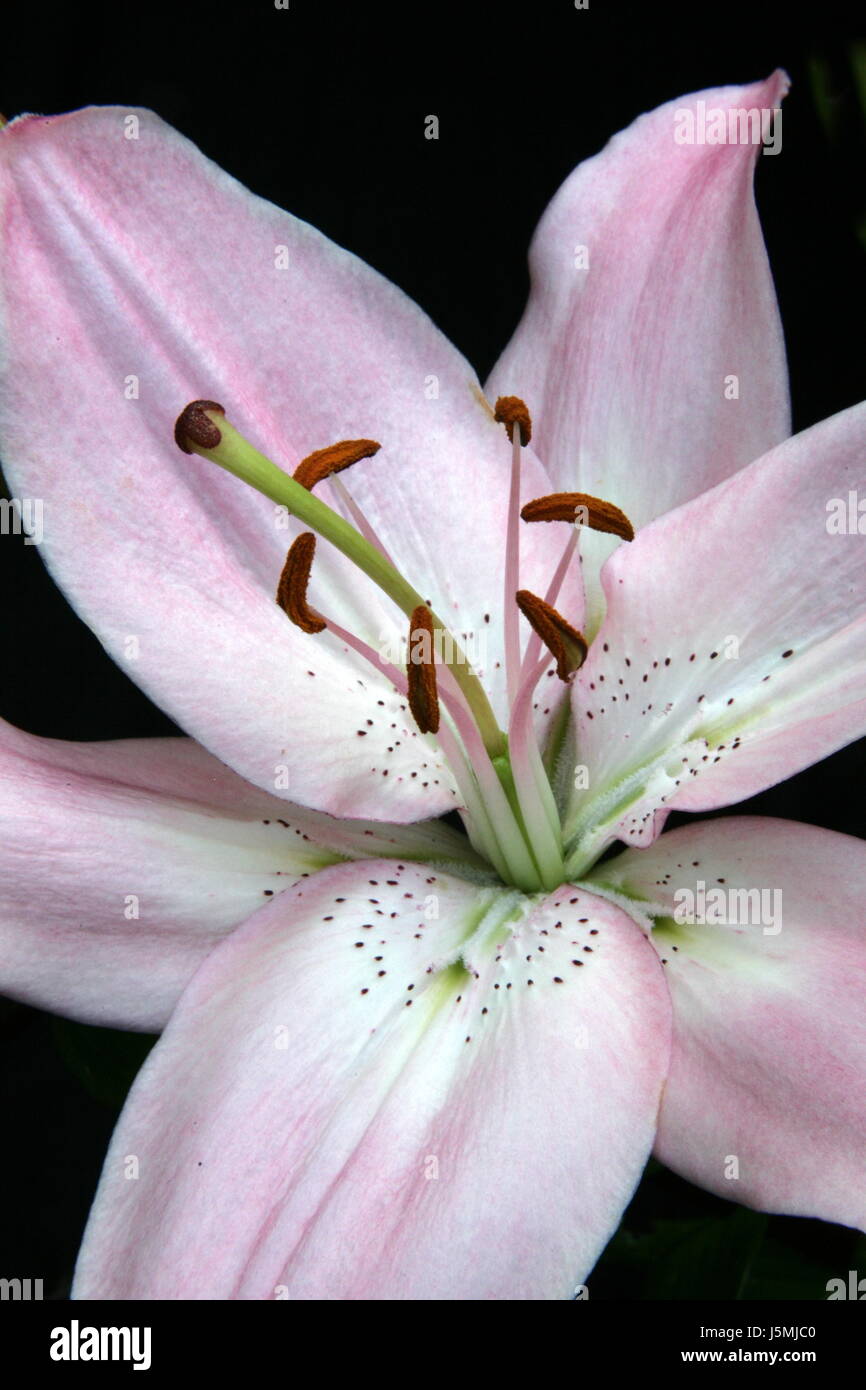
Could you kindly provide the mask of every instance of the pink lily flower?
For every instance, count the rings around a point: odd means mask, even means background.
[[[44,557],[56,580],[110,652],[191,738],[68,745],[2,726],[2,987],[10,995],[85,1021],[163,1032],[133,1088],[113,1139],[76,1270],[76,1298],[543,1299],[572,1297],[616,1227],[651,1151],[686,1178],[746,1205],[866,1227],[865,852],[857,840],[803,825],[745,816],[661,832],[670,810],[707,811],[754,795],[863,734],[866,721],[865,546],[828,524],[830,504],[866,486],[866,406],[856,406],[792,439],[778,309],[751,191],[755,145],[677,143],[675,113],[702,101],[724,111],[778,106],[788,83],[779,72],[760,84],[698,93],[643,116],[567,179],[535,233],[527,313],[484,389],[458,353],[396,288],[310,227],[248,193],[150,112],[105,108],[13,121],[0,135],[3,360],[0,366],[0,443],[12,493],[45,500]],[[737,916],[755,893],[781,894],[782,914]],[[342,440],[360,441],[350,471],[328,476]],[[409,636],[454,644],[399,661]],[[434,819],[458,809],[467,833]]]

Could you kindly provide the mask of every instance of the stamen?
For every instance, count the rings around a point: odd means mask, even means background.
[[[532,714],[532,696],[538,681],[550,663],[546,658],[528,669],[511,712],[509,728],[509,749],[512,767],[525,823],[533,852],[545,885],[555,885],[562,881],[563,864],[561,831],[558,811],[536,742]]]
[[[325,630],[382,672],[404,693],[420,732],[435,734],[455,777],[466,810],[462,812],[471,840],[504,880],[529,893],[554,887],[563,879],[562,845],[556,804],[533,737],[531,695],[545,662],[520,686],[519,608],[512,599],[518,588],[521,450],[532,434],[529,413],[518,398],[501,398],[496,406],[513,446],[506,558],[507,583],[506,652],[510,689],[522,695],[512,716],[514,764],[484,688],[449,632],[449,651],[438,672],[435,639],[447,632],[441,620],[392,564],[379,541],[336,477],[331,484],[357,528],[312,493],[315,485],[379,450],[373,440],[346,441],[311,454],[290,476],[250,445],[225,417],[224,409],[215,401],[194,401],[181,415],[174,434],[179,447],[218,464],[287,509],[311,529],[299,535],[289,551],[277,591],[277,603],[303,631],[313,634]],[[406,675],[390,666],[367,644],[309,605],[307,592],[316,541],[315,533],[329,541],[360,568],[410,617],[410,652]],[[587,649],[581,636],[545,601],[520,591],[536,627],[553,651],[563,680],[580,663]],[[568,564],[567,549],[548,597],[553,601]]]
[[[512,396],[498,398],[495,406],[494,419],[505,426],[510,441],[514,441],[514,428],[515,424],[519,425],[520,443],[525,447],[530,442],[531,434],[531,418],[527,407],[520,397]]]
[[[515,595],[518,607],[555,658],[557,665],[557,674],[562,681],[568,682],[571,676],[585,661],[588,649],[585,639],[555,608],[527,590],[521,590]]]
[[[545,602],[551,606],[555,606],[563,583],[577,546],[577,530],[572,530],[545,596]],[[540,656],[542,641],[534,630],[525,652],[521,672],[521,688],[526,677],[534,668]]]
[[[519,584],[520,552],[520,539],[519,514],[521,483],[521,447],[528,444],[531,434],[531,419],[525,403],[517,396],[497,398],[494,419],[504,425],[512,446],[512,456],[507,521],[504,584],[504,647],[506,680],[509,704],[513,706],[519,687],[521,663],[518,615],[510,599]]]
[[[393,563],[388,551],[345,486],[339,478],[334,477],[331,481],[331,488],[343,507],[344,513],[354,524],[361,535],[376,549],[382,554],[389,564]]]
[[[410,621],[407,673],[408,681],[408,699],[411,711],[422,733],[437,733],[440,725],[440,715],[436,681],[432,615],[426,605],[420,605],[413,611]]]
[[[306,532],[299,535],[290,548],[279,581],[276,597],[276,602],[291,620],[306,633],[319,633],[327,627],[326,622],[307,605],[306,592],[315,551],[316,540],[313,533]]]
[[[595,530],[614,534],[627,541],[634,540],[634,528],[626,515],[616,506],[602,499],[576,492],[554,494],[533,500],[525,505],[521,512],[522,519],[527,522],[546,521],[566,521],[574,524],[585,525]]]
[[[315,451],[302,460],[291,476],[310,492],[319,483],[336,473],[344,470],[362,459],[372,457],[380,450],[380,444],[372,440],[363,439],[343,441]]]
[[[444,663],[438,676],[440,694],[462,742],[463,757],[456,756],[461,750],[446,723],[441,724],[437,736],[466,802],[471,828],[470,837],[495,865],[506,880],[518,882],[528,891],[535,891],[538,885],[537,867],[527,846],[506,792],[506,783],[501,774],[503,759],[492,762],[452,670]],[[503,863],[510,867],[503,874],[499,866]]]
[[[205,412],[209,411],[225,415],[224,407],[217,402],[206,400],[198,400],[188,404],[176,421],[174,435],[178,447],[187,454],[193,454],[193,444],[201,448],[212,449],[218,447],[221,441],[221,431]]]

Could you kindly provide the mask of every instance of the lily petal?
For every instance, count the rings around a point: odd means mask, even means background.
[[[20,117],[0,134],[4,362],[0,382],[0,436],[10,485],[17,494],[46,499],[43,556],[81,616],[145,691],[185,729],[237,771],[267,790],[332,813],[416,821],[454,807],[454,783],[385,677],[366,666],[330,633],[313,638],[294,630],[272,601],[293,530],[281,510],[202,459],[183,456],[173,444],[173,420],[189,399],[220,399],[236,427],[289,471],[310,451],[344,438],[376,437],[384,448],[344,477],[397,564],[457,631],[483,633],[494,700],[503,705],[501,595],[510,450],[469,366],[417,307],[388,282],[307,225],[248,193],[151,112],[96,107],[57,118]],[[377,648],[406,623],[344,560],[321,546],[311,592],[330,616]],[[526,537],[527,584],[544,588],[552,567],[543,537]],[[543,468],[527,455],[524,497],[550,486]],[[137,638],[137,661],[125,657],[130,633]],[[290,784],[275,780],[275,768],[286,765]]]
[[[643,934],[619,908],[568,886],[535,902],[503,889],[481,889],[424,868],[375,862],[329,868],[260,912],[204,963],[135,1084],[109,1153],[77,1269],[76,1298],[566,1299],[596,1260],[639,1176],[652,1138],[668,1047],[669,1006],[662,969]],[[128,1182],[130,1154],[137,1156],[138,1179]]]
[[[672,917],[661,921],[652,938],[665,963],[674,1005],[674,1050],[661,1113],[657,1155],[678,1173],[718,1194],[763,1210],[809,1216],[866,1229],[866,1024],[863,1003],[866,993],[866,844],[827,830],[776,820],[750,817],[724,819],[677,829],[645,852],[628,851],[597,870],[606,882],[668,906]],[[671,919],[687,890],[698,900],[698,883],[717,893],[725,921],[750,919],[741,892],[764,890],[760,913],[756,896],[750,925],[679,925]]]
[[[784,72],[777,72],[764,81],[745,86],[714,89],[679,98],[643,116],[572,173],[543,215],[530,249],[531,293],[523,319],[493,372],[487,392],[518,391],[534,416],[533,443],[559,488],[604,497],[623,509],[636,528],[710,487],[781,442],[790,432],[788,385],[783,339],[774,289],[751,187],[759,144],[676,142],[687,112],[698,118],[698,106],[727,113],[778,108],[789,84]],[[593,533],[581,537],[593,632],[599,611],[596,572],[616,541]],[[726,398],[731,377],[738,379],[738,399]]]
[[[831,522],[832,500],[866,495],[866,403],[842,413],[797,436],[699,498],[660,518],[608,561],[603,574],[609,614],[575,683],[580,757],[588,769],[589,795],[573,808],[569,834],[599,844],[615,836],[635,844],[651,843],[669,809],[705,810],[738,801],[780,781],[866,732],[866,547],[859,533],[837,534]]]
[[[88,1022],[148,1031],[161,1029],[191,977],[214,945],[273,895],[340,858],[389,853],[473,862],[463,838],[441,826],[408,828],[358,822],[344,824],[268,796],[247,784],[190,740],[173,738],[77,744],[33,737],[0,722],[0,990],[19,1000]]]

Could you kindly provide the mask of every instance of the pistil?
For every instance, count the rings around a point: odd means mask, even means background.
[[[186,453],[195,453],[219,465],[287,510],[346,555],[409,617],[425,600],[403,577],[383,554],[347,521],[250,444],[226,419],[223,407],[212,401],[195,401],[182,412],[175,429],[175,440]],[[485,692],[467,658],[439,617],[431,611],[432,627],[448,639],[442,645],[446,661],[471,710],[489,756],[494,759],[506,752],[506,741]],[[374,441],[359,441],[368,446]]]
[[[512,445],[505,564],[505,661],[510,714],[508,736],[500,729],[480,680],[444,623],[394,566],[385,548],[336,474],[377,453],[381,445],[369,439],[342,441],[307,456],[290,475],[257,450],[226,420],[223,408],[214,401],[195,401],[181,414],[174,433],[179,447],[216,463],[279,504],[310,528],[292,542],[279,583],[276,600],[292,621],[310,635],[327,630],[387,676],[406,699],[421,734],[435,736],[452,769],[465,808],[463,814],[472,841],[505,880],[528,893],[557,887],[565,878],[562,829],[556,803],[535,736],[532,696],[550,658],[539,659],[543,644],[556,660],[557,674],[566,684],[587,654],[586,640],[553,605],[575,551],[574,536],[566,547],[544,600],[519,586],[520,520],[574,520],[630,538],[628,520],[612,505],[576,494],[558,494],[520,507],[521,452],[532,436],[529,412],[519,397],[500,397],[494,416],[505,427]],[[331,542],[389,596],[410,620],[405,676],[366,643],[311,606],[307,594],[318,536]],[[347,515],[342,515],[313,494],[313,488],[328,479]],[[533,629],[522,661],[519,624],[521,613]]]

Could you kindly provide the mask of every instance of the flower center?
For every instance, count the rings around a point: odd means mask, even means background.
[[[576,548],[577,525],[587,525],[632,539],[633,531],[626,517],[613,505],[581,494],[557,494],[531,502],[520,511],[521,453],[531,438],[530,412],[518,397],[500,397],[494,416],[504,426],[512,446],[504,583],[504,647],[509,714],[507,730],[501,729],[479,677],[451,632],[406,578],[394,567],[382,543],[336,474],[377,453],[380,444],[371,440],[344,441],[316,451],[301,462],[290,476],[258,451],[227,421],[223,407],[212,401],[194,401],[179,415],[174,434],[180,449],[215,462],[286,509],[309,528],[293,541],[278,583],[276,600],[289,619],[310,636],[329,630],[388,677],[407,700],[420,733],[436,737],[454,775],[463,804],[461,815],[472,844],[493,866],[503,881],[529,893],[557,888],[565,879],[561,818],[535,733],[531,698],[553,655],[558,676],[566,685],[587,656],[587,641],[554,606]],[[362,639],[310,605],[307,595],[313,569],[317,536],[337,547],[403,611],[409,621],[405,669],[392,664]],[[566,520],[575,524],[544,598],[519,587],[521,517],[524,522]],[[312,490],[329,479],[347,516],[326,505]],[[533,632],[522,656],[519,627],[521,613]]]

